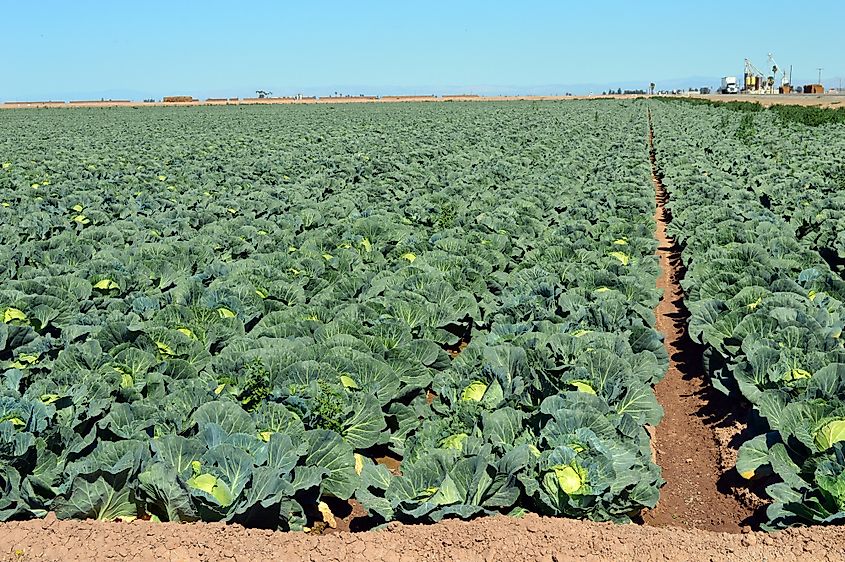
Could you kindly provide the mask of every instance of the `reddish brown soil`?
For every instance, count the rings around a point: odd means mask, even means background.
[[[450,358],[454,359],[469,345],[469,341],[465,339],[461,339],[455,346],[445,348],[446,353],[450,356]]]
[[[739,445],[751,437],[746,434],[748,425],[735,419],[727,418],[720,426],[715,428],[715,437],[719,447],[720,458],[719,469],[722,474],[726,476],[732,485],[730,490],[744,506],[755,513],[760,512],[768,505],[769,501],[764,491],[766,485],[772,482],[764,480],[749,482],[740,479],[735,470]]]
[[[384,530],[359,533],[340,532],[317,537],[304,533],[285,533],[216,524],[175,524],[138,521],[131,523],[100,523],[88,521],[57,521],[53,515],[44,520],[8,523],[0,527],[0,562],[137,560],[144,561],[305,561],[380,562],[450,561],[483,562],[496,560],[613,562],[634,560],[651,561],[836,561],[845,558],[845,535],[836,527],[795,529],[771,534],[756,532],[739,535],[680,528],[659,528],[547,518],[530,515],[518,520],[501,516],[465,522],[452,520],[434,525],[405,526],[394,522]]]
[[[643,515],[644,523],[654,526],[672,526],[739,533],[744,522],[753,515],[754,509],[741,502],[732,491],[724,488],[733,473],[733,466],[726,466],[722,459],[731,454],[721,452],[711,411],[718,406],[705,398],[707,384],[701,371],[700,353],[686,335],[687,312],[680,283],[684,273],[682,258],[678,247],[665,231],[671,217],[666,207],[668,196],[656,167],[652,129],[649,138],[653,176],[657,201],[655,234],[661,273],[656,286],[663,290],[663,296],[655,311],[658,331],[664,335],[664,344],[670,359],[669,369],[664,379],[655,386],[656,396],[666,412],[662,422],[652,431],[654,452],[667,484],[662,488],[658,505]]]
[[[397,458],[389,453],[385,453],[384,455],[376,457],[374,460],[378,464],[384,465],[393,475],[401,475],[401,459]]]
[[[340,532],[370,530],[375,526],[371,520],[369,513],[365,507],[356,500],[351,499],[347,501],[336,500],[332,501],[328,504],[333,518],[330,522],[324,520],[317,523],[308,531],[312,534],[317,535],[330,534]]]

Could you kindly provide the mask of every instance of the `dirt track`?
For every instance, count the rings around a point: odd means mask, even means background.
[[[832,95],[830,94],[801,94],[779,95],[752,95],[748,94],[728,95],[711,94],[703,96],[696,96],[715,101],[742,101],[759,103],[765,107],[776,105],[784,105],[817,106],[825,108],[838,108],[845,107],[845,94]]]
[[[665,231],[672,217],[666,206],[669,196],[663,185],[656,163],[651,125],[649,114],[649,149],[657,204],[655,216],[660,270],[657,286],[663,290],[663,296],[655,311],[657,330],[664,335],[664,344],[671,360],[665,378],[654,387],[656,395],[665,412],[663,420],[652,432],[656,461],[667,484],[661,489],[658,506],[644,513],[643,518],[647,525],[679,527],[738,533],[754,514],[753,506],[743,503],[731,489],[732,480],[737,480],[733,464],[722,462],[723,457],[731,455],[729,451],[721,452],[720,447],[729,449],[730,441],[717,439],[717,424],[730,416],[728,408],[719,408],[719,396],[708,395],[709,388],[701,371],[701,351],[687,336],[686,327],[689,314],[684,305],[684,295],[680,283],[685,272],[680,249]]]
[[[465,522],[453,520],[430,526],[390,524],[386,530],[361,533],[341,533],[318,537],[300,533],[280,533],[219,524],[177,524],[136,521],[132,523],[101,523],[77,521],[58,521],[51,516],[44,520],[9,523],[0,528],[0,561],[24,562],[34,560],[67,561],[77,560],[252,561],[274,560],[398,562],[447,561],[485,562],[495,560],[616,562],[633,560],[700,561],[762,561],[766,560],[803,561],[842,560],[845,555],[845,535],[836,527],[792,530],[771,534],[760,533],[731,534],[672,528],[662,528],[594,523],[529,515],[520,520],[502,516]]]

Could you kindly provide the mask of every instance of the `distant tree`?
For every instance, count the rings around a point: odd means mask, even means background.
[[[649,85],[649,93],[653,95],[656,86],[654,82],[651,82]]]
[[[621,86],[620,88],[618,88],[616,93],[618,94],[616,95],[621,95],[622,93],[623,92]]]

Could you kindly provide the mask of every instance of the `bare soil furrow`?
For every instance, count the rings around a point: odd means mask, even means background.
[[[751,522],[755,510],[734,493],[733,466],[725,466],[724,458],[731,455],[720,449],[729,445],[718,437],[720,427],[733,421],[728,408],[722,407],[721,400],[710,391],[702,371],[701,350],[688,336],[686,329],[689,313],[685,307],[683,290],[680,285],[685,270],[680,248],[667,234],[667,226],[672,220],[666,205],[670,199],[657,168],[653,131],[649,114],[649,148],[657,206],[655,215],[660,273],[657,285],[663,292],[663,297],[655,310],[657,330],[664,335],[664,344],[670,359],[669,369],[664,379],[654,388],[658,399],[665,411],[665,417],[652,433],[657,465],[661,466],[666,485],[662,488],[658,505],[644,514],[643,519],[646,524],[654,526],[672,526],[738,533]]]

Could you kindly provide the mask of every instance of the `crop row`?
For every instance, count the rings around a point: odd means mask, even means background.
[[[790,106],[781,106],[765,111],[756,103],[748,107],[742,106],[742,118],[725,111],[700,110],[696,112],[698,127],[696,133],[697,142],[709,148],[701,156],[703,161],[731,180],[735,188],[747,190],[757,198],[762,205],[784,219],[802,244],[819,253],[832,268],[841,274],[845,268],[845,199],[840,193],[845,185],[845,125],[845,109],[793,108],[798,117],[786,120],[784,113]],[[810,128],[801,123],[822,123]],[[715,107],[730,108],[732,104],[722,104]],[[817,112],[824,117],[814,118]]]
[[[654,327],[657,266],[652,235],[654,206],[641,108],[584,104],[485,105],[481,107],[205,108],[5,113],[0,132],[0,520],[45,515],[106,519],[218,520],[295,530],[330,517],[333,501],[356,499],[374,520],[426,520],[525,510],[622,522],[656,502],[662,480],[650,456],[646,424],[657,424],[662,414],[651,387],[664,373],[668,359]]]
[[[681,243],[688,272],[683,282],[691,318],[689,322],[690,337],[705,346],[704,366],[714,386],[727,394],[740,395],[752,404],[751,430],[756,436],[742,444],[736,468],[744,477],[769,481],[766,491],[773,501],[768,509],[768,527],[776,528],[804,523],[829,523],[845,519],[845,349],[841,335],[845,319],[845,283],[819,252],[842,251],[828,230],[840,219],[836,207],[825,209],[826,201],[836,201],[835,173],[840,164],[829,154],[829,141],[842,136],[841,124],[811,128],[766,122],[766,113],[741,113],[666,103],[653,113],[658,163],[673,202],[669,204],[673,219],[669,232]]]

